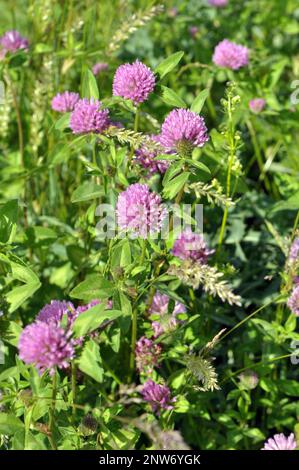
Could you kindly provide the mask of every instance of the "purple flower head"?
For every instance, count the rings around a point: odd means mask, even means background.
[[[108,65],[107,63],[103,63],[99,62],[100,63],[96,63],[92,68],[92,71],[95,76],[99,74],[104,71],[108,70]]]
[[[170,163],[165,160],[154,160],[159,154],[159,150],[150,150],[145,146],[140,146],[142,147],[135,151],[135,156],[134,160],[146,169],[147,169],[150,177],[153,174],[157,173],[164,174],[168,168]],[[156,142],[159,142],[160,137],[156,135],[152,135],[151,139]]]
[[[275,434],[272,439],[271,437],[266,441],[262,450],[295,450],[297,446],[297,444],[293,433],[291,433],[288,437],[281,433],[279,434]]]
[[[161,345],[155,344],[152,340],[142,336],[136,343],[135,354],[137,371],[150,374],[157,365],[159,361],[159,357],[161,353]]]
[[[203,264],[207,263],[208,257],[215,251],[208,249],[206,244],[202,235],[197,233],[195,233],[188,229],[181,233],[175,241],[172,251],[173,255],[183,260],[187,260],[188,259],[199,262]]]
[[[119,194],[116,212],[117,214],[118,226],[120,230],[131,232],[132,237],[139,237],[144,239],[148,236],[159,232],[163,221],[167,213],[166,208],[162,205],[160,195],[150,191],[149,187],[145,184],[140,184],[136,183],[131,185],[123,192]]]
[[[159,414],[162,409],[169,410],[173,409],[173,404],[176,400],[175,398],[171,398],[171,394],[170,389],[166,386],[155,383],[153,380],[150,379],[145,382],[143,389],[141,391],[143,398],[146,401],[151,405],[153,412]]]
[[[48,323],[40,321],[37,321],[26,327],[21,334],[18,345],[20,358],[27,364],[34,364],[40,373],[42,373],[46,370],[49,370],[50,374],[53,374],[55,367],[62,368],[67,368],[71,359],[74,357],[74,343],[72,339],[70,339],[70,332],[67,332],[53,322]]]
[[[59,325],[62,319],[64,314],[66,314],[68,318],[68,325],[72,324],[76,316],[75,308],[71,302],[52,300],[50,304],[46,304],[41,310],[38,315],[36,319],[38,321],[44,322],[48,324],[53,323]]]
[[[106,129],[110,125],[109,118],[109,111],[106,109],[101,109],[101,102],[92,98],[91,99],[83,98],[78,101],[71,115],[70,122],[70,127],[74,134],[100,133]]]
[[[295,262],[299,261],[299,237],[296,237],[293,242],[290,248],[290,250],[288,260],[290,264],[297,263]]]
[[[75,106],[79,100],[80,98],[79,94],[77,93],[67,91],[61,94],[59,93],[52,99],[51,106],[53,110],[62,113],[70,112],[74,110]]]
[[[4,53],[10,52],[13,53],[20,49],[27,50],[29,44],[27,39],[21,36],[19,32],[14,30],[5,33],[0,39],[0,44]]]
[[[135,104],[143,102],[147,99],[150,93],[154,90],[155,84],[155,77],[151,69],[141,62],[137,60],[131,64],[124,64],[118,67],[115,74],[113,84],[113,96],[120,96],[126,99],[131,99]]]
[[[249,51],[247,47],[240,45],[234,43],[224,38],[215,48],[213,58],[213,62],[220,67],[228,68],[233,70],[237,70],[242,67],[248,65],[249,59]]]
[[[166,331],[173,329],[179,324],[179,320],[176,318],[178,314],[186,312],[186,307],[181,303],[176,300],[173,311],[169,316],[168,313],[168,306],[170,297],[165,294],[159,293],[161,292],[156,292],[153,298],[149,311],[150,315],[159,315],[160,319],[152,322],[152,327],[154,331],[155,339]]]
[[[208,3],[212,6],[219,7],[223,7],[227,5],[228,4],[228,0],[208,0]]]
[[[299,316],[299,284],[294,288],[292,293],[288,300],[287,304],[291,311],[297,316]]]
[[[207,130],[204,119],[197,114],[189,110],[183,109],[175,109],[169,113],[162,125],[160,137],[160,143],[169,151],[175,151],[185,156],[190,154],[194,147],[202,147],[208,139]]]
[[[256,98],[251,100],[250,99],[249,106],[251,111],[257,114],[258,113],[260,113],[264,108],[266,104],[266,101],[262,98]]]

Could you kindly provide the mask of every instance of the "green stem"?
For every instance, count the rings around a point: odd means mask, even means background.
[[[130,378],[132,379],[134,373],[135,359],[135,351],[137,336],[137,313],[138,311],[136,307],[132,309],[132,326],[131,341],[131,345],[130,364]]]
[[[139,109],[137,106],[136,110],[134,122],[134,132],[136,133],[138,132],[139,124],[139,118],[140,116]]]
[[[279,356],[273,358],[268,361],[261,361],[257,362],[238,370],[232,374],[228,377],[227,377],[220,382],[220,385],[224,383],[228,380],[235,376],[240,374],[240,373],[245,371],[248,370],[254,370],[254,368],[261,366],[266,366],[264,365],[270,364],[279,360],[291,357],[293,354],[294,353],[290,353],[290,354]]]
[[[230,204],[226,203],[222,221],[219,238],[218,246],[217,250],[219,254],[222,245],[225,233],[228,214],[229,205]],[[226,186],[226,195],[229,199],[230,196],[231,182],[231,173],[234,155],[231,151],[229,158]]]
[[[232,105],[230,100],[228,100],[228,125],[227,136],[229,148],[229,153],[228,168],[226,182],[226,195],[229,199],[231,192],[231,177],[232,167],[235,155],[235,131],[232,114]],[[229,205],[230,204],[226,203],[221,226],[218,244],[217,255],[219,255],[225,234]]]
[[[141,242],[142,246],[141,250],[141,254],[139,262],[139,265],[142,266],[145,258],[146,250],[146,241],[143,239]]]
[[[138,310],[137,306],[134,306],[132,312],[132,323],[131,344],[130,365],[130,376],[132,379],[133,373],[134,375],[135,354],[136,343],[137,337],[137,316]],[[146,251],[146,240],[142,239],[141,242],[142,245],[140,258],[139,263],[139,265],[143,265],[145,257]]]
[[[139,107],[136,107],[136,109],[134,121],[134,132],[136,133],[138,132],[139,124],[139,119],[140,115],[139,111]],[[125,176],[127,176],[129,168],[131,164],[132,159],[134,154],[135,149],[132,147],[128,157],[128,161],[125,173]]]
[[[24,140],[21,113],[20,109],[16,90],[12,80],[7,72],[6,80],[7,84],[10,88],[12,93],[13,104],[15,109],[18,134],[19,154],[20,152],[21,165],[24,171],[25,171],[24,148]],[[25,177],[24,182],[24,224],[25,228],[28,228],[27,199],[27,193],[26,189],[27,181]]]
[[[77,370],[76,365],[74,361],[72,361],[71,366],[71,379],[72,397],[72,414],[74,418],[76,414],[76,406],[75,408],[77,394],[76,393],[76,374]]]
[[[249,119],[246,123],[248,129],[251,136],[253,146],[256,160],[257,161],[260,172],[260,176],[259,178],[260,180],[264,179],[266,188],[270,193],[271,191],[271,185],[265,171],[264,164],[260,148],[254,127],[251,121]]]
[[[264,309],[269,306],[274,302],[278,301],[280,298],[280,296],[278,296],[278,297],[273,300],[272,300],[260,307],[252,313],[246,317],[238,323],[220,338],[219,342],[221,341],[249,320],[258,313]]]
[[[54,437],[55,415],[56,400],[57,392],[57,378],[56,369],[53,376],[52,387],[52,393],[51,404],[49,412],[49,438],[51,446],[53,450],[57,450],[57,448]]]

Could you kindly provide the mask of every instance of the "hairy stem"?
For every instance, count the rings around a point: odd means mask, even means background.
[[[75,408],[77,394],[76,391],[77,391],[76,386],[76,375],[77,369],[76,365],[74,361],[72,361],[71,366],[71,379],[72,397],[72,413],[74,418],[76,414],[76,406]]]
[[[52,391],[51,404],[49,412],[49,438],[51,446],[53,450],[57,450],[56,442],[55,441],[54,437],[55,417],[56,398],[57,394],[57,376],[56,369],[53,375],[52,386]]]

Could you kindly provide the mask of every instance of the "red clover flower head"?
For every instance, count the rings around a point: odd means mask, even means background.
[[[175,398],[171,398],[171,394],[170,390],[167,386],[158,384],[153,381],[154,380],[149,379],[144,385],[141,391],[141,396],[142,394],[144,400],[148,402],[151,406],[154,413],[160,414],[160,410],[169,410],[173,409],[173,404],[176,400]]]
[[[79,94],[74,92],[64,91],[66,92],[60,93],[62,94],[59,93],[52,99],[51,106],[53,110],[62,113],[70,112],[74,110],[75,106],[79,100],[80,98]]]
[[[26,50],[28,49],[29,44],[27,39],[21,36],[19,32],[14,30],[5,33],[0,39],[0,46],[2,47],[2,51],[5,55],[8,51],[9,52],[13,53],[21,49]]]
[[[294,434],[292,432],[288,437],[281,433],[279,434],[275,434],[272,439],[271,437],[266,441],[262,450],[295,450],[297,446],[297,445]]]
[[[149,339],[144,336],[142,336],[136,343],[135,351],[136,363],[137,370],[140,372],[149,374],[153,372],[154,367],[158,365],[159,359],[162,349],[160,345],[153,342],[153,340]]]
[[[20,358],[27,364],[34,364],[40,373],[42,373],[48,369],[50,374],[54,373],[55,367],[62,368],[67,368],[71,359],[74,357],[74,340],[70,339],[71,334],[53,322],[48,323],[41,321],[37,321],[25,327],[25,328],[21,334],[18,345]]]
[[[184,156],[189,156],[189,155],[195,147],[202,147],[208,140],[207,129],[203,117],[189,110],[183,109],[175,109],[169,113],[162,125],[160,137],[159,139],[161,144],[169,151],[175,151]]]
[[[149,187],[145,184],[136,183],[131,185],[123,192],[119,194],[116,211],[117,214],[118,226],[120,230],[130,232],[133,237],[139,237],[145,239],[148,235],[152,235],[159,232],[162,226],[162,223],[167,213],[166,209],[162,203],[159,195],[150,191]]]
[[[127,63],[118,67],[115,74],[113,84],[113,95],[122,97],[126,99],[131,99],[136,104],[143,102],[148,99],[149,94],[154,90],[155,84],[155,77],[151,69],[141,62],[137,60],[131,64]]]
[[[179,236],[175,241],[172,251],[173,255],[183,260],[188,260],[197,261],[202,264],[206,264],[209,256],[215,251],[213,250],[209,250],[207,246],[202,235],[197,233],[192,232],[191,230],[187,229],[179,235]]]
[[[255,98],[251,100],[250,99],[249,106],[250,110],[255,113],[257,114],[261,112],[265,108],[266,102],[263,98]]]
[[[52,323],[56,324],[58,327],[64,315],[67,315],[67,327],[71,327],[73,323],[77,316],[76,311],[74,306],[71,302],[52,300],[50,304],[46,304],[41,310],[38,315],[36,319],[38,321],[44,322],[49,324]]]
[[[101,108],[101,102],[92,98],[91,99],[83,98],[78,101],[71,115],[70,120],[70,127],[74,134],[99,133],[103,132],[110,125],[109,116],[109,110]]]
[[[240,45],[234,43],[226,39],[225,39],[219,43],[214,50],[213,61],[217,66],[226,68],[234,70],[237,70],[244,66],[248,65],[249,59],[249,51],[247,47]]]

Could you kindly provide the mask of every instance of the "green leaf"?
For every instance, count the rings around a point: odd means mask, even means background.
[[[183,161],[178,161],[169,166],[163,178],[162,184],[164,188],[167,185],[170,180],[182,170],[184,163]]]
[[[212,129],[210,133],[213,145],[216,148],[214,149],[220,150],[225,144],[225,136],[219,133],[216,129]]]
[[[186,108],[187,106],[185,102],[171,89],[165,86],[162,86],[162,98],[163,102],[171,106],[181,108]]]
[[[95,306],[80,314],[76,319],[73,325],[73,331],[76,338],[81,337],[95,330],[106,320],[114,320],[122,315],[122,310],[106,310],[105,311],[106,307],[105,303],[95,305]]]
[[[93,182],[90,182],[86,181],[86,182],[79,186],[72,194],[71,198],[71,202],[74,203],[86,201],[97,198],[98,197],[104,193],[103,188],[99,185]]]
[[[178,64],[182,58],[184,54],[184,52],[180,51],[171,55],[160,63],[156,68],[155,72],[159,75],[161,79],[174,69]]]
[[[34,272],[27,266],[23,264],[12,261],[10,261],[11,272],[11,276],[13,280],[18,280],[25,284],[24,285],[16,287],[6,294],[6,298],[9,304],[10,304],[9,311],[13,312],[29,298],[33,295],[36,290],[38,290],[41,284],[38,278]]]
[[[14,415],[10,415],[6,413],[0,413],[0,434],[9,435],[14,435],[16,432],[21,431],[24,429],[24,425],[22,421]]]
[[[177,176],[170,181],[168,183],[164,188],[163,190],[163,194],[165,198],[170,199],[174,198],[179,192],[188,180],[190,174],[189,172],[185,172]]]
[[[66,113],[56,121],[55,126],[54,126],[56,130],[61,130],[61,131],[69,127],[70,121],[70,113]]]
[[[279,380],[277,384],[282,393],[289,396],[299,397],[299,385],[298,381],[294,380]]]
[[[91,70],[87,69],[86,70],[83,76],[82,91],[82,96],[86,98],[91,99],[89,98],[99,99],[99,92],[96,79]]]
[[[125,239],[121,240],[115,247],[114,245],[111,258],[111,266],[114,267],[125,267],[129,265],[132,261],[131,250],[129,240]]]
[[[17,323],[13,321],[9,321],[3,337],[4,341],[16,347],[17,347],[19,340],[20,335],[22,331],[22,327]]]
[[[191,106],[191,111],[195,112],[196,113],[200,113],[208,96],[209,96],[210,90],[208,89],[204,89],[199,93],[193,102]]]
[[[271,214],[279,211],[298,210],[299,208],[299,193],[298,191],[294,194],[291,197],[285,201],[280,201],[275,204],[274,205],[271,210]]]
[[[211,173],[208,167],[204,164],[203,163],[196,160],[190,159],[186,159],[187,162],[191,165],[198,169],[203,171],[209,174],[211,174]]]
[[[296,315],[295,315],[292,313],[291,313],[288,318],[284,326],[285,328],[288,333],[291,333],[296,330]]]
[[[0,243],[8,243],[12,242],[16,231],[17,222],[18,218],[18,200],[11,200],[1,206],[0,211]]]
[[[102,366],[102,362],[100,354],[99,347],[94,341],[90,340],[86,344],[79,360],[79,369],[84,373],[90,376],[96,381],[100,383],[103,381],[104,371]]]
[[[113,297],[113,307],[122,311],[122,316],[118,318],[118,323],[120,327],[123,334],[126,334],[130,328],[132,312],[132,306],[130,301],[126,295],[123,292],[116,290]]]
[[[243,431],[245,436],[246,436],[250,438],[255,442],[263,441],[265,439],[265,435],[257,428],[252,428],[250,429],[246,429]]]
[[[113,283],[105,279],[98,274],[94,274],[96,275],[89,276],[86,280],[82,282],[77,286],[70,292],[70,296],[74,298],[89,301],[96,298],[101,299],[106,299],[112,295],[115,289]]]
[[[34,48],[34,53],[40,54],[49,53],[53,51],[53,46],[49,44],[41,43],[37,43]]]

